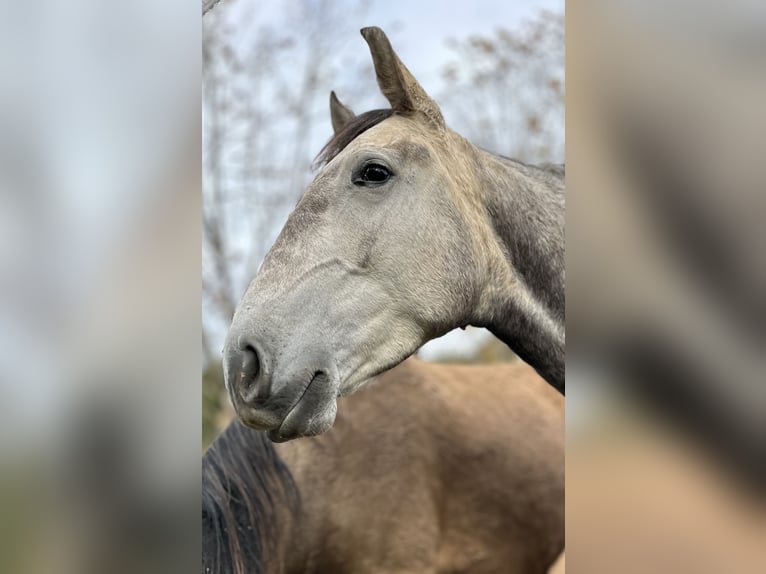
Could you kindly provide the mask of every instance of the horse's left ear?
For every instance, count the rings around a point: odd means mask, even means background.
[[[394,112],[403,114],[422,113],[431,123],[440,128],[444,127],[445,123],[438,105],[428,95],[397,56],[383,30],[377,27],[369,27],[361,29],[361,34],[369,45],[378,82],[380,89],[391,105]]]
[[[355,113],[347,106],[342,103],[337,97],[334,91],[331,91],[330,98],[330,106],[332,126],[335,134],[339,132],[356,117]]]

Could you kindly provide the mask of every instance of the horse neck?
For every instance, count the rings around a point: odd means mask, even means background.
[[[501,289],[493,288],[488,328],[551,384],[564,393],[564,195],[563,180],[559,170],[529,166],[479,150],[481,188],[493,238],[499,245],[502,260],[498,266],[504,270]]]
[[[202,458],[203,539],[203,565],[210,574],[261,572],[282,572],[280,555],[284,552],[287,539],[297,515],[299,495],[290,473],[275,451],[273,445],[262,433],[247,428],[234,421],[216,440]]]

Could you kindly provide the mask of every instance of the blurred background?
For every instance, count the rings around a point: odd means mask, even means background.
[[[358,31],[367,24],[384,28],[403,62],[441,107],[448,125],[487,150],[529,162],[564,162],[564,8],[562,0],[529,0],[518,2],[474,1],[436,10],[430,3],[358,0],[298,0],[291,2],[222,1],[205,17],[203,36],[203,384],[203,446],[229,421],[232,414],[222,381],[221,348],[237,303],[300,196],[313,178],[312,160],[332,134],[328,99],[331,89],[357,113],[389,106],[377,87],[368,48]],[[418,354],[428,360],[474,362],[515,360],[514,354],[485,330],[456,331],[423,347]]]

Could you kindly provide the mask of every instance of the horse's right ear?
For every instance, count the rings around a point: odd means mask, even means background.
[[[440,110],[435,101],[431,99],[422,87],[412,75],[396,54],[383,30],[377,27],[366,27],[361,30],[362,35],[369,46],[378,83],[383,94],[389,102],[395,113],[405,114],[420,113],[437,128],[443,128],[445,124]]]
[[[352,110],[338,99],[334,91],[331,91],[330,98],[330,106],[332,126],[335,134],[339,133],[342,129],[352,121],[356,116]]]

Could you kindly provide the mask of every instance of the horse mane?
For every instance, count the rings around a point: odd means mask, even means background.
[[[279,519],[287,512],[295,512],[299,505],[299,493],[289,470],[278,456],[272,444],[263,432],[254,431],[235,421],[217,438],[202,458],[202,517],[203,537],[202,558],[203,574],[244,574],[263,571],[273,557],[268,554],[276,547],[284,523]]]
[[[357,137],[366,131],[393,115],[393,109],[376,109],[357,115],[354,119],[349,122],[326,143],[315,159],[313,164],[316,168],[327,164],[333,159]]]
[[[528,163],[520,160],[479,147],[483,151],[488,153],[496,158],[513,165],[514,168],[524,171],[542,173],[546,176],[550,176],[563,181],[565,177],[565,164],[548,162],[537,164]]]

